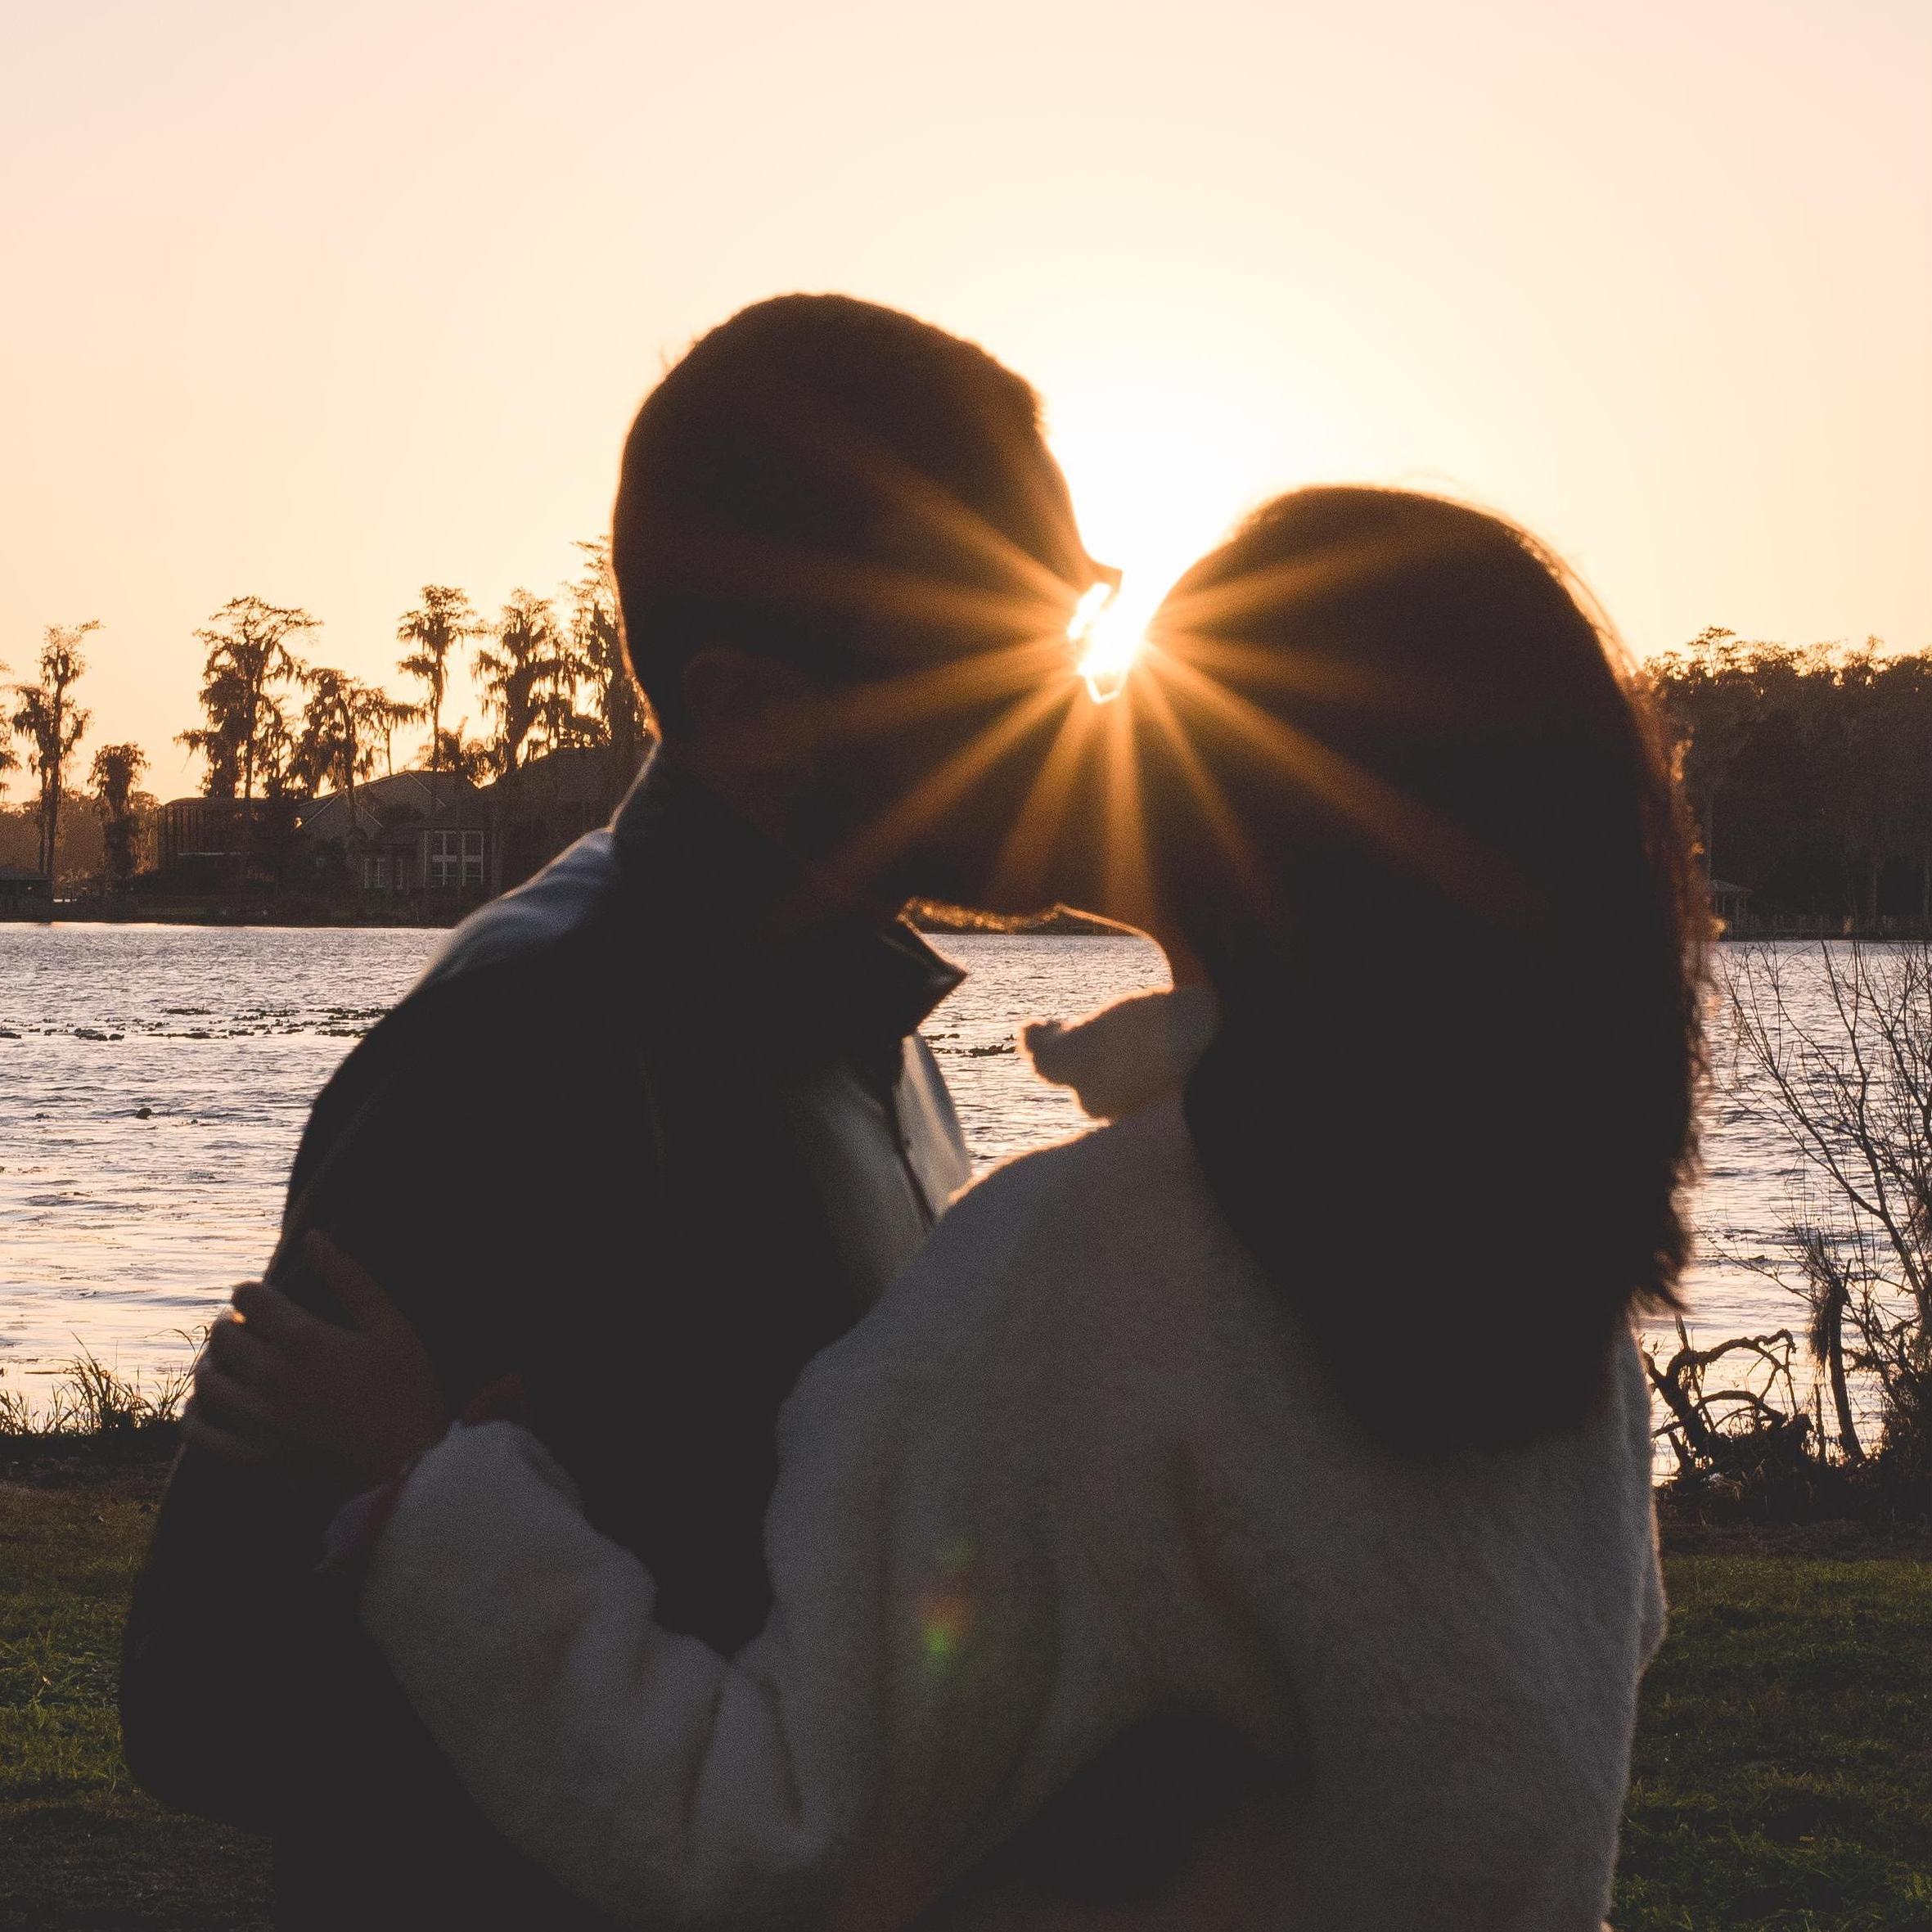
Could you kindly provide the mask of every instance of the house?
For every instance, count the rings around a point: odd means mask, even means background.
[[[492,892],[502,892],[523,883],[583,834],[607,825],[635,776],[635,770],[617,763],[609,746],[567,747],[536,757],[501,777],[482,795],[490,808],[497,843],[493,855]]]
[[[1748,903],[1752,889],[1723,880],[1714,876],[1708,880],[1710,911],[1723,928],[1733,926],[1749,914]]]
[[[286,797],[248,799],[196,795],[169,801],[156,808],[155,824],[156,865],[161,873],[202,876],[208,884],[232,872],[245,854],[256,864],[286,848],[295,825],[297,802]]]
[[[362,892],[421,893],[483,895],[490,883],[490,811],[476,788],[453,773],[412,770],[364,781],[354,786],[353,819],[349,791],[338,790],[314,799],[304,810],[301,830],[313,859],[343,865],[351,889]]]
[[[52,880],[47,874],[10,867],[0,867],[0,918],[49,921],[53,917]]]

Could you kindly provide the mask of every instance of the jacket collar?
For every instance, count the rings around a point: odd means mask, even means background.
[[[804,1023],[858,1042],[903,1039],[966,978],[903,918],[876,922],[858,915],[826,918],[808,888],[799,865],[661,753],[649,760],[611,822],[612,840],[630,898],[651,922],[657,956],[691,986],[749,1017],[792,1027]]]
[[[1219,1007],[1214,993],[1205,987],[1194,986],[1133,996],[1077,1023],[1043,1022],[1025,1028],[1021,1041],[1036,1073],[1051,1083],[1068,1087],[1089,1117],[1111,1120],[1139,1110],[1182,1087],[1219,1028]]]

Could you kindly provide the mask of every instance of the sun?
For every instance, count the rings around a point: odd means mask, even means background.
[[[1093,586],[1081,597],[1068,627],[1068,637],[1076,653],[1076,668],[1095,703],[1108,703],[1122,692],[1145,639],[1145,617],[1132,606],[1124,608],[1119,604],[1115,587],[1104,582]]]
[[[1126,687],[1142,650],[1146,630],[1167,591],[1196,559],[1222,538],[1243,511],[1275,488],[1287,447],[1277,448],[1262,400],[1234,388],[1218,368],[1133,354],[1074,363],[1043,372],[1052,444],[1066,475],[1087,547],[1092,556],[1122,573],[1117,596],[1098,587],[1081,601],[1067,632],[1079,669],[1096,702],[1106,704]]]

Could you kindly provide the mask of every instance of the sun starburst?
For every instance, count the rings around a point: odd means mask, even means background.
[[[1082,596],[1068,626],[1068,637],[1076,653],[1076,667],[1095,703],[1109,703],[1122,694],[1142,645],[1145,628],[1135,615],[1119,604],[1115,585],[1104,581],[1094,584]]]

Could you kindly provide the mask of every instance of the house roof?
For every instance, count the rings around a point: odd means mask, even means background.
[[[179,810],[214,812],[239,814],[245,805],[258,812],[272,808],[286,810],[297,802],[290,795],[259,795],[247,801],[237,796],[212,796],[204,794],[195,794],[165,801],[158,808],[169,812]]]
[[[431,773],[411,769],[358,782],[354,789],[355,832],[373,840],[394,831],[442,825],[481,823],[480,795],[475,788],[452,772]],[[319,796],[304,810],[304,829],[320,839],[340,839],[349,835],[347,792],[340,789]]]
[[[47,874],[27,869],[0,865],[0,883],[12,884],[47,884],[51,882]]]
[[[520,806],[581,804],[606,811],[628,784],[630,774],[614,773],[611,750],[606,746],[570,746],[539,754],[496,781],[488,790],[498,799]]]

